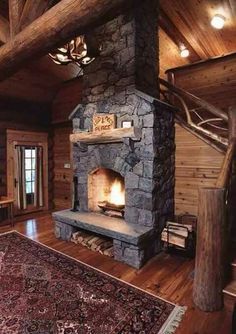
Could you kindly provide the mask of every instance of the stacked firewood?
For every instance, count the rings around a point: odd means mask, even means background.
[[[190,254],[188,255],[194,256],[195,252],[196,237],[196,233],[197,217],[190,215],[181,215],[176,217],[175,221],[171,222],[170,221],[166,223],[166,227],[162,230],[161,239],[164,243],[165,248],[169,249],[175,247],[180,248]]]
[[[113,242],[111,239],[87,232],[83,231],[78,231],[74,233],[73,234],[71,240],[73,242],[76,244],[80,244],[88,248],[93,251],[95,251],[107,256],[112,257],[114,256],[113,247]]]

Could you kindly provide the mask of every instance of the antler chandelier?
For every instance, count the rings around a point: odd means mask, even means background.
[[[96,56],[99,54],[100,48],[93,45],[86,40],[85,36],[80,36],[73,39],[65,45],[64,46],[57,49],[53,52],[49,54],[54,63],[61,65],[67,65],[71,63],[76,63],[82,71],[84,66],[88,65],[89,64],[93,61],[94,61]]]

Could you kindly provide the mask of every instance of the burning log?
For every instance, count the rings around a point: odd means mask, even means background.
[[[108,211],[112,211],[121,213],[122,217],[124,217],[124,213],[125,205],[118,205],[105,201],[98,203],[98,207],[102,209],[104,213]]]

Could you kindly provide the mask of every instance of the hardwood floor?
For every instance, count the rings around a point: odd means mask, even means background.
[[[136,270],[122,263],[117,262],[110,258],[91,251],[81,246],[59,240],[54,237],[53,224],[50,214],[42,214],[36,218],[31,219],[29,218],[16,222],[14,229],[27,236],[42,243],[77,259],[105,272],[165,299],[172,302],[188,307],[187,311],[182,322],[175,334],[231,334],[231,321],[229,313],[224,310],[220,312],[206,313],[200,311],[196,309],[192,301],[192,290],[194,261],[192,260],[162,253],[158,255],[150,261],[140,270]],[[0,222],[0,233],[6,232],[11,230],[11,226],[1,226]]]

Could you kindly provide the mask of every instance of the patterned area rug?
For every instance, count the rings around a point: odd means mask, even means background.
[[[142,334],[173,333],[178,325],[184,312],[184,308],[176,306],[92,268],[82,263],[31,240],[16,232],[0,235],[0,334],[19,334],[47,334],[51,333],[66,334],[122,334]]]

